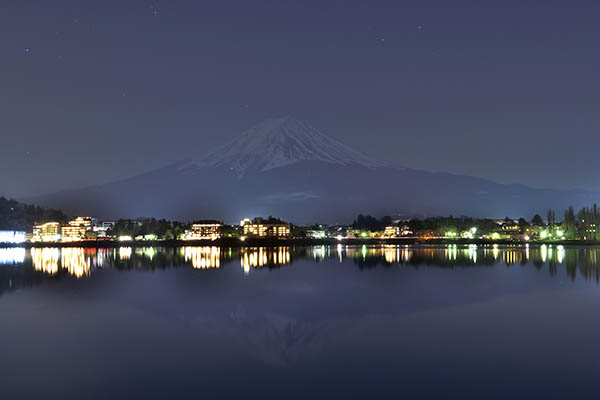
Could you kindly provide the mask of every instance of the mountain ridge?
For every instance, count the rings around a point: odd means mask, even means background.
[[[187,163],[185,167],[194,166],[200,168],[208,167],[213,168],[224,168],[232,171],[239,177],[243,176],[248,171],[263,171],[309,160],[349,166],[351,165],[372,168],[382,167],[388,164],[359,152],[340,142],[324,134],[310,125],[291,116],[271,118],[261,122],[246,130],[232,140],[200,158]]]
[[[571,205],[578,208],[597,202],[600,194],[583,190],[536,189],[521,184],[501,184],[479,177],[406,168],[371,158],[329,137],[307,124],[291,117],[267,119],[248,129],[237,137],[202,157],[185,160],[119,181],[41,196],[26,201],[65,210],[73,214],[89,214],[104,218],[150,216],[178,219],[197,219],[216,218],[233,221],[249,216],[274,215],[300,223],[333,223],[352,220],[357,214],[425,216],[454,214],[478,217],[532,216],[548,209],[562,210]]]

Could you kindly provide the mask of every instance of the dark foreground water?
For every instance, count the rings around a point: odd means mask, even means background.
[[[170,249],[0,249],[0,398],[55,398],[59,399],[284,398],[597,398],[600,391],[600,250],[595,248],[460,246],[422,247],[411,246],[335,247],[234,249],[210,247]]]

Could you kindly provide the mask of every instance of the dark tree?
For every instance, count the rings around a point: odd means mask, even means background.
[[[532,219],[531,223],[535,226],[544,226],[544,222],[542,218],[539,214],[536,214]]]

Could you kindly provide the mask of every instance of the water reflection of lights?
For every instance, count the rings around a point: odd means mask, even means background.
[[[409,262],[411,257],[412,257],[412,249],[405,245],[402,251],[403,256],[402,257],[404,262],[407,263]]]
[[[9,265],[20,264],[24,263],[26,254],[26,249],[17,247],[15,248],[0,248],[0,265]]]
[[[382,249],[385,261],[388,263],[400,262],[400,251],[398,246],[390,245],[384,245],[383,249]]]
[[[521,260],[521,252],[510,249],[506,249],[503,253],[503,261],[508,265],[519,263]]]
[[[107,249],[98,249],[95,260],[96,264],[98,267],[102,267],[106,264],[109,259],[110,261],[110,255],[113,250]]]
[[[59,262],[60,252],[58,248],[31,248],[31,254],[33,266],[36,271],[40,271],[45,273],[51,275],[58,273],[59,267],[58,260]]]
[[[468,256],[470,260],[474,263],[478,262],[477,261],[477,245],[473,244],[470,244],[468,248]]]
[[[145,247],[143,248],[137,248],[135,251],[136,256],[147,257],[151,262],[156,255],[158,251],[153,247]]]
[[[474,264],[489,265],[500,263],[511,265],[533,261],[539,267],[541,263],[551,262],[551,266],[565,263],[569,266],[579,263],[589,270],[598,265],[600,270],[600,250],[571,248],[560,245],[538,245],[533,244],[522,246],[508,244],[502,245],[449,245],[445,246],[411,245],[348,246],[340,243],[336,247],[320,246],[304,248],[295,253],[298,258],[303,257],[319,262],[323,260],[335,260],[343,263],[346,258],[353,261],[361,268],[371,268],[379,264],[415,265],[470,266]],[[189,246],[174,251],[157,248],[138,248],[124,247],[113,249],[75,248],[34,248],[29,251],[19,248],[0,249],[0,265],[7,264],[28,263],[30,252],[34,269],[52,275],[62,272],[77,277],[83,277],[91,275],[94,269],[105,266],[130,267],[132,263],[138,268],[150,267],[154,268],[169,265],[179,265],[183,259],[197,269],[220,268],[233,257],[237,257],[237,251],[216,246],[195,247]],[[276,266],[290,263],[294,247],[281,246],[279,247],[249,247],[239,249],[241,267],[246,275],[251,269],[269,266]],[[136,262],[117,263],[129,259]],[[600,271],[598,277],[600,283]]]
[[[67,270],[69,274],[74,276],[78,278],[85,276],[89,276],[91,271],[90,260],[86,258],[85,253],[83,248],[63,248],[61,251],[61,264],[62,268]]]
[[[565,253],[565,251],[564,246],[560,245],[558,246],[557,247],[557,261],[560,263],[562,263],[564,259]]]
[[[315,261],[323,260],[326,256],[326,248],[324,245],[320,246],[317,246],[313,247],[313,256]],[[330,248],[328,247],[327,247],[328,250]]]
[[[132,248],[130,247],[122,247],[120,248],[119,249],[119,259],[122,260],[127,260],[131,258],[132,254]]]
[[[249,274],[250,268],[261,268],[270,265],[283,265],[290,262],[290,247],[281,247],[269,248],[261,247],[257,248],[254,247],[250,248],[241,248],[241,257],[240,262],[245,274]]]
[[[499,249],[497,244],[494,244],[492,249],[492,253],[494,260],[497,260],[499,255]]]
[[[213,247],[207,246],[203,247],[185,247],[183,251],[186,263],[191,261],[192,265],[195,269],[203,269],[220,268],[220,253],[221,251],[219,247],[211,246]]]
[[[542,261],[543,262],[545,263],[547,259],[548,251],[547,245],[543,244],[540,248],[541,257]]]
[[[457,245],[453,244],[454,245],[448,245],[445,250],[447,260],[454,261],[457,259],[458,250],[457,252]]]

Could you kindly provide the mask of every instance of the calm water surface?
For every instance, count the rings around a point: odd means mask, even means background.
[[[600,249],[587,247],[409,246],[230,248],[217,247],[88,249],[0,249],[0,384],[1,398],[111,399],[118,398],[404,398],[597,398],[600,370]]]

